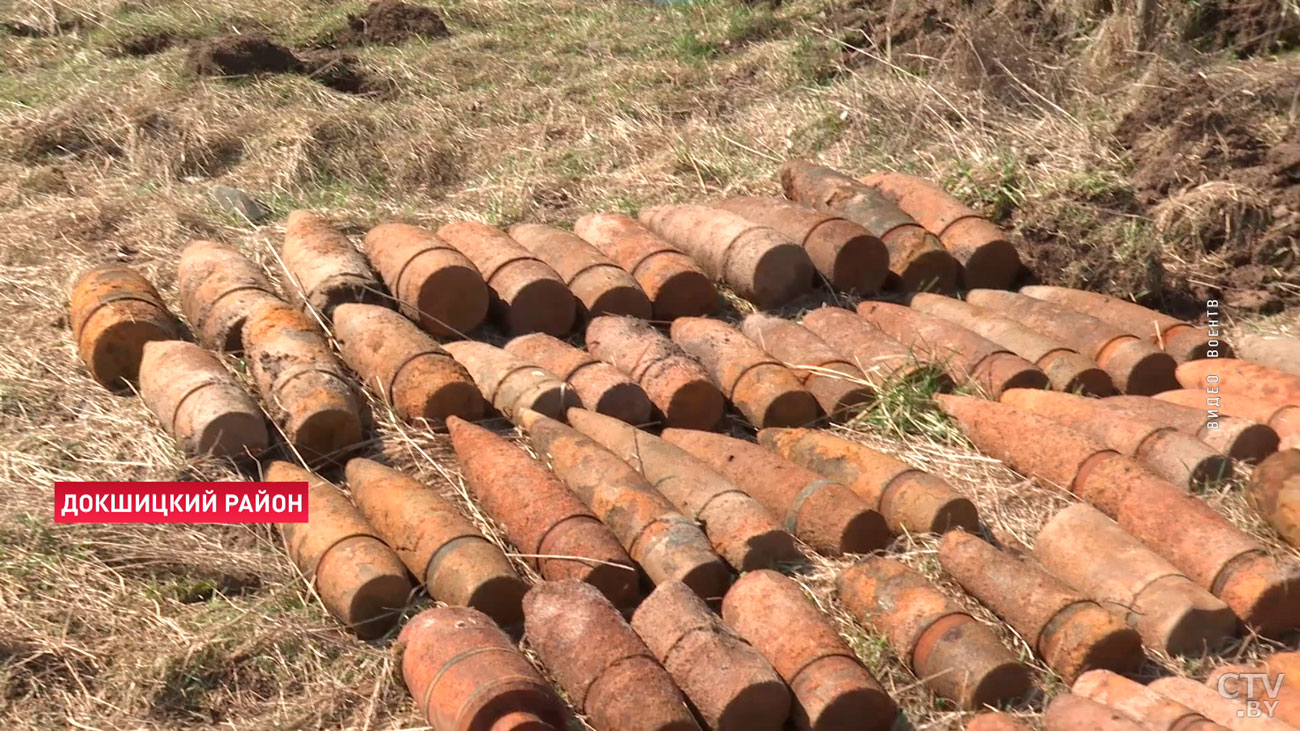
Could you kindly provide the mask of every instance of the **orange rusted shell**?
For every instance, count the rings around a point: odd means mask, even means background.
[[[1224,727],[1217,725],[1192,709],[1162,695],[1146,686],[1107,670],[1098,669],[1086,672],[1076,680],[1071,689],[1074,694],[1104,705],[1151,731],[1224,731]]]
[[[233,247],[213,241],[193,240],[181,253],[177,269],[177,289],[182,311],[192,326],[199,343],[209,350],[242,351],[242,327],[252,309],[264,300],[280,300],[260,266],[247,259]]]
[[[633,604],[638,596],[636,568],[617,539],[573,493],[540,463],[519,447],[485,429],[453,417],[447,421],[452,443],[466,483],[485,512],[499,525],[524,559],[549,581],[576,579],[591,583],[619,607]]]
[[[402,314],[419,324],[421,328],[436,336],[465,336],[485,321],[489,305],[489,290],[482,276],[472,262],[451,245],[427,230],[406,224],[388,223],[371,228],[364,240],[365,253],[392,293]]]
[[[542,224],[520,223],[509,228],[509,235],[522,246],[530,251],[558,273],[566,285],[582,305],[587,316],[622,315],[647,319],[652,316],[650,301],[632,276],[613,261],[575,234]]]
[[[1242,360],[1219,357],[1185,362],[1178,366],[1176,376],[1183,388],[1205,390],[1217,388],[1215,395],[1223,395],[1226,402],[1228,396],[1240,395],[1265,401],[1279,407],[1287,405],[1300,406],[1300,377],[1263,365]]]
[[[760,503],[774,516],[783,522],[785,528],[823,554],[864,553],[883,548],[891,539],[883,517],[847,488],[799,466],[756,444],[709,432],[670,428],[663,432],[663,438],[709,465]]]
[[[641,603],[631,620],[632,627],[685,693],[709,728],[719,731],[778,731],[783,728],[791,707],[790,693],[785,683],[761,654],[737,635],[688,587],[680,582],[673,581],[662,584]]]
[[[910,379],[932,371],[933,367],[922,362],[904,346],[852,311],[824,305],[803,315],[802,325],[822,339],[861,371],[867,381],[877,390],[893,379]],[[946,374],[943,379],[950,382]]]
[[[964,731],[1029,731],[1029,727],[1015,717],[1003,712],[984,712],[974,717],[964,726]]]
[[[1241,700],[1276,703],[1270,706],[1269,718],[1293,728],[1300,723],[1300,692],[1285,683],[1285,679],[1268,673],[1268,666],[1225,665],[1212,670],[1203,683],[1216,691],[1222,688],[1223,692],[1234,695]],[[1270,681],[1278,684],[1276,689],[1266,688],[1262,678],[1252,681],[1244,681],[1238,676],[1244,673],[1263,673],[1271,675]]]
[[[1067,693],[1063,693],[1052,699],[1045,710],[1043,717],[1045,728],[1049,731],[1144,731],[1144,727],[1132,721],[1124,715],[1104,705],[1080,696]]]
[[[865,376],[860,369],[810,330],[795,322],[763,313],[752,313],[741,323],[741,331],[754,343],[793,370],[803,385],[817,400],[824,411],[833,418],[844,416],[847,411],[872,399],[874,394],[871,388],[865,384]]]
[[[572,388],[539,366],[493,345],[475,341],[458,341],[444,344],[444,348],[466,369],[483,397],[502,414],[513,421],[524,408],[550,415],[562,417],[567,408],[581,405],[578,395]]]
[[[395,626],[412,590],[406,571],[396,554],[381,540],[357,510],[335,486],[298,466],[275,460],[265,470],[265,479],[274,482],[308,482],[308,522],[280,524],[288,555],[307,580],[313,583],[326,609],[358,637],[368,640],[382,636]]]
[[[745,416],[749,422],[759,428],[771,426],[799,426],[813,421],[822,415],[816,399],[802,387],[800,380],[792,371],[774,359],[733,327],[723,322],[704,318],[679,318],[671,325],[671,338],[684,350],[699,359],[723,393]]]
[[[719,301],[718,292],[710,280],[688,255],[662,239],[630,217],[617,213],[592,213],[579,218],[574,225],[574,232],[632,275],[650,300],[654,318],[661,321],[669,321],[681,316],[703,316],[716,311]]]
[[[1209,719],[1235,731],[1286,731],[1292,727],[1276,719],[1262,718],[1247,720],[1247,710],[1243,701],[1220,694],[1217,688],[1212,688],[1186,677],[1173,676],[1155,679],[1147,687],[1160,694],[1199,713]]]
[[[214,355],[194,344],[181,341],[152,341],[145,344],[140,369],[140,394],[146,405],[156,414],[165,430],[174,437],[187,454],[226,457],[254,457],[268,447],[269,439],[265,417],[254,401]]]
[[[874,293],[882,287],[889,272],[889,253],[881,240],[861,226],[845,218],[779,198],[755,197],[735,197],[715,203],[715,207],[736,214],[757,224],[771,228],[804,248],[818,273],[836,289],[863,294]]]
[[[574,581],[538,583],[524,598],[525,634],[529,644],[553,674],[575,708],[589,717],[596,728],[617,731],[652,729],[660,731],[700,731],[681,693],[664,668],[609,601],[589,585]]]
[[[793,715],[797,727],[804,730],[850,728],[866,731],[884,731],[894,724],[898,708],[876,679],[861,663],[831,624],[793,580],[771,570],[749,572],[734,584],[722,603],[723,620],[755,647],[790,685],[796,701]]]
[[[1104,406],[1134,417],[1168,426],[1202,441],[1217,451],[1235,459],[1255,463],[1278,450],[1280,435],[1270,426],[1244,419],[1220,415],[1211,417],[1204,393],[1201,393],[1200,408],[1190,408],[1144,396],[1120,396],[1108,398],[1101,401]],[[1234,395],[1226,400],[1235,406],[1240,397]]]
[[[494,294],[492,301],[492,310],[499,325],[512,334],[543,332],[554,335],[565,335],[572,329],[577,313],[576,300],[560,276],[549,266],[500,230],[477,221],[461,221],[442,226],[436,234],[453,246],[473,262]]]
[[[331,317],[334,307],[346,302],[387,304],[389,298],[361,253],[355,249],[345,236],[330,225],[324,218],[307,211],[296,210],[289,213],[281,255],[281,260],[290,280],[287,287],[292,296],[321,312],[326,318]]]
[[[149,341],[180,339],[180,333],[174,318],[167,309],[153,285],[140,274],[124,266],[106,265],[82,273],[76,280],[71,292],[69,322],[79,355],[97,382],[111,389],[120,389],[137,380],[144,346]]]
[[[713,429],[721,419],[725,406],[725,399],[702,364],[646,322],[631,318],[607,316],[593,319],[588,325],[585,336],[587,349],[591,354],[623,371],[641,386],[657,409],[662,420],[669,426],[699,429]]]
[[[1252,508],[1268,521],[1289,544],[1300,547],[1300,450],[1292,449],[1277,454],[1265,460],[1254,470],[1245,495]]]
[[[615,367],[599,360],[585,351],[544,333],[535,333],[514,338],[505,347],[506,351],[531,363],[535,363],[571,386],[583,404],[600,413],[609,415],[631,424],[646,424],[652,419],[653,405],[642,388]]]

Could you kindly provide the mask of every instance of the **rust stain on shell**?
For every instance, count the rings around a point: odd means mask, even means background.
[[[824,306],[805,313],[800,324],[823,340],[858,368],[872,387],[880,391],[890,380],[914,378],[933,369],[922,362],[906,347],[877,328],[854,312],[836,307]]]
[[[1143,726],[1132,721],[1122,714],[1104,705],[1080,696],[1069,693],[1063,693],[1053,698],[1043,713],[1044,726],[1052,731],[1143,731]]]
[[[1292,449],[1277,454],[1263,461],[1254,471],[1245,492],[1246,499],[1254,510],[1274,527],[1282,538],[1293,546],[1300,547],[1300,450]]]
[[[823,411],[833,418],[842,417],[852,408],[869,401],[875,396],[873,390],[865,384],[865,376],[862,371],[809,329],[795,322],[763,313],[752,313],[741,323],[741,331],[752,341],[792,370],[801,383],[817,400]]]
[[[353,302],[387,305],[388,297],[363,256],[343,235],[320,216],[304,210],[296,210],[289,213],[280,257],[285,270],[298,287],[288,286],[292,297],[302,300],[328,318],[339,304]]]
[[[527,361],[536,363],[571,386],[583,404],[600,413],[614,417],[631,424],[645,424],[651,420],[654,406],[640,385],[613,366],[599,360],[589,353],[542,332],[516,337],[505,346],[505,350]]]
[[[984,712],[974,717],[965,725],[965,731],[1030,731],[1029,727],[1015,717],[1003,712]]]
[[[1146,686],[1107,670],[1098,669],[1086,672],[1076,680],[1071,689],[1074,694],[1104,705],[1110,708],[1149,731],[1226,731],[1222,727],[1189,708],[1152,690]]]
[[[709,278],[688,255],[662,239],[634,219],[619,213],[592,213],[579,218],[574,225],[574,232],[632,275],[651,301],[654,319],[668,321],[683,316],[705,316],[717,310],[720,299],[718,292]]]
[[[529,409],[548,415],[562,418],[566,408],[582,405],[577,392],[562,381],[538,365],[518,357],[503,349],[486,343],[474,341],[456,341],[443,346],[469,373],[482,396],[504,416],[515,421],[522,410]]]
[[[651,303],[634,278],[613,261],[580,237],[572,233],[541,224],[521,223],[511,227],[508,232],[513,239],[555,270],[582,305],[587,316],[620,315],[649,319],[652,315]]]
[[[163,303],[157,291],[149,281],[135,271],[123,266],[105,265],[82,273],[75,281],[70,296],[69,322],[78,353],[95,380],[109,389],[122,389],[137,380],[144,346],[147,342],[180,339],[180,333],[176,321]]]
[[[1207,391],[1211,395],[1241,395],[1265,401],[1279,408],[1283,406],[1300,406],[1300,377],[1263,365],[1246,361],[1219,357],[1186,362],[1178,366],[1176,374],[1178,382],[1185,388]],[[1216,387],[1217,392],[1208,390]]]
[[[1108,398],[1101,401],[1104,406],[1134,417],[1168,426],[1197,439],[1229,457],[1254,464],[1278,450],[1281,435],[1270,426],[1245,419],[1222,415],[1212,418],[1207,408],[1206,395],[1202,391],[1199,408],[1191,408],[1153,398],[1140,396],[1120,396]],[[1227,399],[1235,407],[1238,396]],[[1212,421],[1216,426],[1210,427]]]
[[[442,337],[457,336],[461,337],[477,328],[486,319],[490,300],[488,287],[474,264],[453,246],[427,230],[406,224],[388,223],[371,228],[364,240],[365,253],[388,287],[403,314],[431,334]]]
[[[181,253],[177,269],[177,290],[183,313],[192,326],[199,343],[211,350],[237,352],[242,350],[242,327],[252,309],[263,301],[280,299],[260,267],[231,246],[213,241],[196,240],[189,243]]]
[[[174,437],[187,454],[237,458],[258,456],[270,443],[264,415],[253,400],[215,356],[197,345],[181,341],[152,341],[145,344],[140,369],[140,394],[146,405],[157,415],[164,429]]]

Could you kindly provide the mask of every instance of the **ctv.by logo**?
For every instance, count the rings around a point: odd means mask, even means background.
[[[1242,718],[1272,718],[1279,703],[1278,697],[1285,675],[1279,674],[1272,678],[1265,672],[1227,672],[1219,676],[1216,689],[1222,698],[1241,701],[1246,706],[1235,713]],[[1263,693],[1256,693],[1256,683],[1260,683]]]

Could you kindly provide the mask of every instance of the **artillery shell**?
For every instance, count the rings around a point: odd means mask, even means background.
[[[1057,696],[1048,704],[1043,717],[1045,731],[1142,731],[1142,727],[1115,710],[1086,698],[1068,693],[1064,693]]]
[[[585,351],[543,333],[535,333],[515,338],[505,346],[505,350],[529,362],[535,363],[572,386],[581,402],[599,413],[606,414],[631,424],[646,424],[652,419],[653,405],[642,388],[612,365],[601,361]]]
[[[741,330],[749,339],[790,368],[827,414],[833,417],[872,399],[872,391],[865,383],[865,374],[810,330],[792,321],[761,313],[752,313],[742,322]]]
[[[1145,731],[1225,731],[1222,727],[1189,708],[1156,692],[1145,686],[1108,670],[1098,669],[1086,672],[1076,680],[1071,689],[1072,693],[1108,707],[1137,724]]]
[[[1207,444],[1216,451],[1246,462],[1255,463],[1278,450],[1280,436],[1270,426],[1228,416],[1211,417],[1206,408],[1204,394],[1202,394],[1202,408],[1198,409],[1184,407],[1152,398],[1137,396],[1118,396],[1101,400],[1103,405],[1140,419],[1172,427]],[[1236,401],[1235,395],[1229,401]]]
[[[1177,389],[1154,395],[1154,399],[1191,408],[1204,419],[1206,428],[1210,422],[1215,422],[1219,428],[1223,427],[1221,415],[1254,422],[1265,425],[1272,429],[1279,439],[1278,450],[1300,447],[1300,406],[1277,406],[1263,399],[1235,394],[1225,403],[1219,394],[1208,394],[1202,389]],[[1216,407],[1209,406],[1211,398],[1215,399]],[[1215,437],[1207,434],[1203,439],[1207,441]]]
[[[1189,678],[1173,676],[1160,678],[1151,682],[1148,687],[1173,700],[1234,731],[1286,731],[1292,727],[1278,720],[1269,718],[1250,718],[1247,713],[1246,705],[1241,701],[1221,695],[1218,691]]]
[[[971,719],[965,726],[965,731],[1029,731],[1029,727],[1013,716],[1000,712],[986,712],[978,715]]]
[[[1300,376],[1296,376],[1268,366],[1241,360],[1220,357],[1186,362],[1178,366],[1176,374],[1178,382],[1185,388],[1205,390],[1212,394],[1239,395],[1263,400],[1280,407],[1285,405],[1300,406]]]
[[[1300,548],[1300,449],[1291,449],[1272,456],[1265,460],[1255,469],[1245,492],[1246,500],[1256,512],[1267,520],[1287,542]]]
[[[427,230],[406,224],[388,223],[376,226],[369,231],[364,240],[365,253],[392,293],[402,314],[433,335],[443,337],[463,337],[481,325],[487,316],[490,299],[488,287],[474,264],[453,246]]]
[[[509,228],[509,236],[557,272],[570,290],[583,305],[588,316],[619,315],[648,319],[653,315],[650,302],[634,278],[606,256],[575,234],[540,224],[520,223]]]
[[[1243,701],[1252,701],[1268,705],[1263,714],[1294,728],[1300,722],[1300,693],[1286,683],[1284,678],[1269,675],[1267,666],[1224,665],[1212,670],[1205,680],[1205,685],[1219,692]],[[1262,674],[1267,677],[1241,678],[1243,673]]]
[[[152,341],[145,343],[140,368],[140,394],[145,403],[158,417],[165,431],[172,435],[187,454],[226,457],[256,456],[268,446],[269,439],[264,416],[251,397],[230,374],[216,357],[197,345],[181,341]]]
[[[877,390],[892,380],[909,380],[933,372],[936,368],[921,361],[904,346],[855,313],[841,308],[825,306],[805,313],[801,324],[847,358],[863,373],[866,380]],[[941,379],[951,382],[945,374]]]
[[[175,319],[167,309],[153,285],[140,274],[124,266],[106,265],[84,272],[76,280],[71,291],[69,322],[79,355],[96,381],[111,389],[120,389],[137,380],[144,346],[147,342],[180,339],[180,333]]]
[[[443,346],[469,373],[482,396],[503,415],[514,421],[522,409],[531,409],[544,414],[562,417],[568,407],[582,405],[577,393],[563,382],[539,366],[493,345],[475,341],[456,341]]]
[[[1245,333],[1236,338],[1238,355],[1241,359],[1278,369],[1294,376],[1300,377],[1300,339],[1279,335],[1267,335],[1256,333]],[[1219,347],[1219,357],[1228,357],[1224,352],[1226,345]],[[1207,357],[1199,354],[1195,357]]]
[[[231,246],[212,241],[193,240],[181,253],[177,269],[177,289],[182,311],[192,326],[199,343],[210,350],[237,352],[242,350],[242,328],[251,310],[263,301],[279,299],[260,266],[247,259]]]
[[[651,301],[654,319],[667,322],[681,316],[702,316],[715,312],[720,298],[714,285],[689,256],[662,239],[630,217],[617,213],[592,213],[579,218],[574,225],[574,232],[631,274]]]
[[[327,318],[331,318],[335,307],[346,302],[386,305],[389,299],[363,255],[353,247],[346,237],[320,216],[304,210],[294,210],[288,216],[280,258],[290,281],[288,288],[292,297],[319,311]]]

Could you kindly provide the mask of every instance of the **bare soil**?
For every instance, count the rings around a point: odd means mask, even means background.
[[[433,9],[426,6],[393,0],[378,0],[370,3],[363,13],[348,16],[347,25],[325,36],[328,43],[339,46],[372,45],[397,45],[413,39],[434,40],[449,37],[451,33],[442,18]]]

